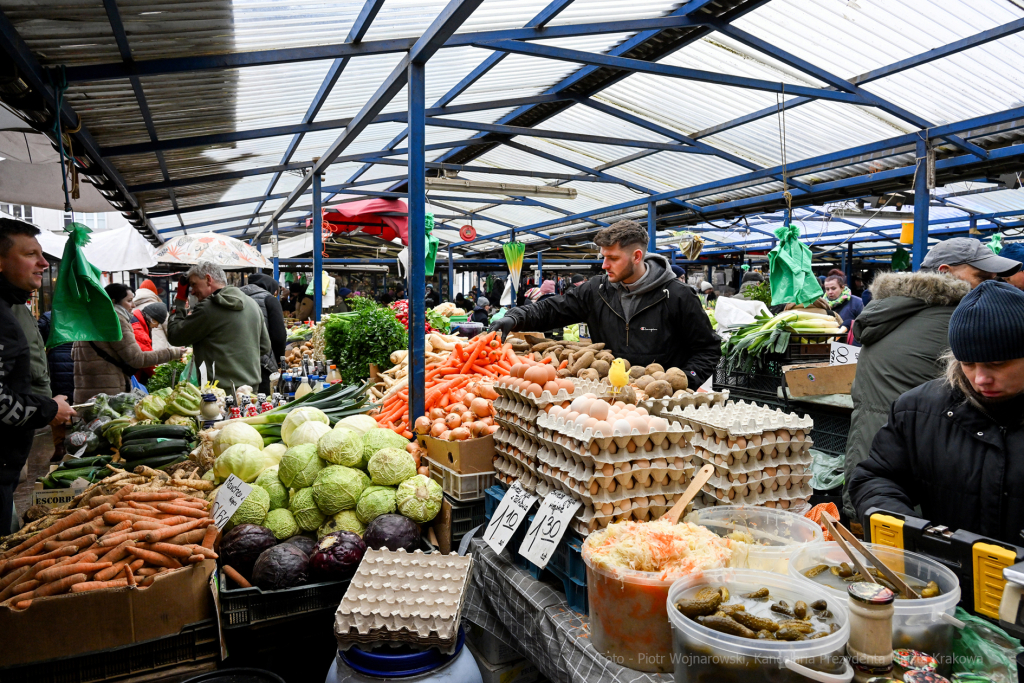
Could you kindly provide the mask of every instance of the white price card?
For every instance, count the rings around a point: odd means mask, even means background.
[[[212,516],[218,529],[223,529],[226,524],[248,496],[252,490],[252,486],[244,482],[232,473],[221,487],[216,497],[212,510]]]
[[[526,518],[537,497],[523,489],[520,482],[516,481],[505,494],[494,513],[484,533],[484,539],[495,553],[500,553],[507,544],[518,527]]]
[[[519,550],[521,555],[539,567],[544,568],[552,556],[558,543],[568,527],[570,520],[582,503],[560,491],[552,491],[543,499],[523,542]]]
[[[833,341],[831,342],[830,361],[830,366],[857,364],[861,347],[855,346]]]

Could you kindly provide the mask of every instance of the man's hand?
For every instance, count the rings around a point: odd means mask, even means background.
[[[58,395],[53,399],[57,404],[58,408],[57,413],[51,423],[51,425],[57,425],[69,423],[71,418],[77,416],[77,414],[68,403],[65,395]]]
[[[487,332],[491,332],[500,331],[501,342],[504,343],[508,334],[514,330],[515,324],[515,320],[509,316],[505,316],[492,323]]]
[[[180,276],[175,297],[176,300],[187,301],[189,288],[189,282],[187,276]]]

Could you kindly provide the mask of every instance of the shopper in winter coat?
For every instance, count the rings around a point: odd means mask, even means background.
[[[50,391],[52,395],[74,396],[74,365],[72,357],[73,343],[69,342],[46,350],[45,356],[48,369]],[[50,337],[52,313],[48,310],[39,318],[38,329],[44,345]]]
[[[764,282],[764,277],[761,273],[754,271],[747,271],[742,278],[738,293],[733,298],[741,300],[749,300],[747,294],[748,290],[759,285]]]
[[[878,432],[872,445],[870,458],[856,467],[849,485],[852,502],[860,519],[873,507],[901,514],[920,516],[934,524],[980,534],[1005,542],[1019,544],[1024,523],[1024,413],[1024,311],[1024,293],[1005,283],[986,281],[964,297],[950,318],[948,339],[951,351],[945,379],[933,380],[902,395],[891,408],[887,424]]]
[[[136,340],[131,324],[130,308],[132,301],[131,291],[121,284],[114,283],[105,288],[112,301],[121,326],[122,340],[115,342],[89,341],[74,343],[72,354],[75,367],[75,403],[83,403],[98,393],[115,394],[131,389],[130,379],[138,370],[164,363],[181,356],[183,350],[175,347],[159,350],[143,351]]]
[[[555,296],[555,284],[553,280],[544,280],[539,287],[532,288],[526,292],[525,299],[526,305],[546,300]]]
[[[848,330],[852,329],[853,322],[865,308],[861,298],[852,294],[851,290],[846,285],[846,281],[844,275],[829,275],[824,282],[824,288],[825,294],[832,311],[841,317],[843,326]]]
[[[604,343],[611,352],[635,365],[661,364],[664,368],[679,367],[688,377],[690,386],[696,388],[712,375],[721,356],[720,340],[714,332],[697,296],[677,279],[666,258],[656,254],[646,254],[648,231],[634,221],[622,220],[598,232],[594,241],[602,249],[604,275],[592,278],[562,295],[526,307],[513,309],[492,325],[491,330],[501,330],[503,338],[513,330],[546,330],[586,322],[594,343]]]
[[[270,338],[259,307],[253,299],[247,296],[237,287],[227,286],[225,273],[221,267],[206,260],[190,268],[186,278],[179,282],[175,298],[176,308],[168,323],[168,337],[171,344],[192,345],[196,366],[205,363],[209,379],[219,381],[219,386],[226,390],[235,390],[244,385],[257,388],[261,380],[261,355],[271,352]],[[190,288],[199,303],[186,315],[185,306]]]
[[[260,273],[248,276],[248,284],[241,288],[241,291],[253,299],[259,307],[270,339],[271,351],[261,356],[261,380],[257,392],[270,393],[270,375],[278,370],[278,359],[285,355],[287,332],[280,303],[276,296],[279,287],[277,282],[270,276]]]
[[[152,335],[167,320],[168,314],[166,307],[161,303],[151,303],[143,307],[137,307],[133,309],[129,319],[137,343],[143,352],[154,350],[154,340]],[[138,370],[134,375],[139,382],[145,384],[152,375],[155,367],[152,366]]]
[[[477,322],[486,325],[489,323],[489,318],[491,309],[490,302],[486,297],[479,297],[476,301],[476,306],[470,315],[469,322]]]
[[[138,289],[134,294],[133,303],[133,310],[141,309],[151,304],[157,303],[164,305],[161,296],[162,292],[155,285],[152,280],[146,279],[140,285]],[[170,346],[166,336],[166,318],[159,326],[151,329],[150,336],[153,350],[159,350],[167,348]]]

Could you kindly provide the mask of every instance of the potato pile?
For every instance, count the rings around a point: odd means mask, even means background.
[[[645,367],[635,366],[628,369],[631,380],[631,385],[647,398],[659,399],[673,397],[678,397],[689,390],[687,377],[683,371],[675,366],[666,370],[663,366],[656,362]]]

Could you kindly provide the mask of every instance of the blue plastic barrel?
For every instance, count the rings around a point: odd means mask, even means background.
[[[465,635],[460,627],[455,652],[450,655],[441,654],[436,648],[422,649],[404,645],[396,648],[385,647],[372,652],[355,647],[339,653],[327,679],[327,683],[361,683],[365,681],[404,679],[425,683],[475,683],[482,681],[473,655],[465,646]]]

